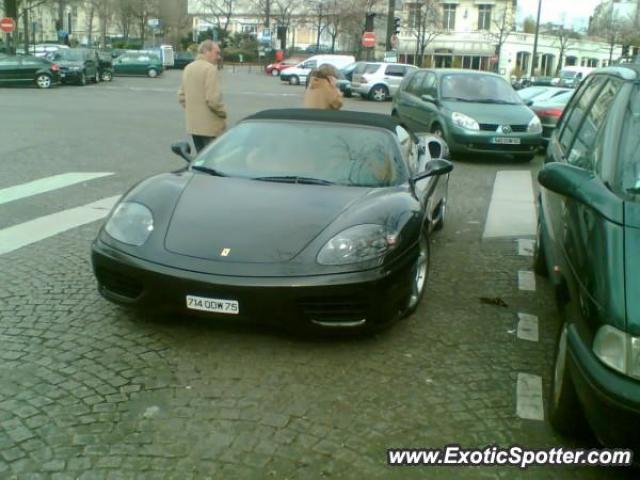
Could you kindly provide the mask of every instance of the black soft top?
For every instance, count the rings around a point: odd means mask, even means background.
[[[262,111],[245,118],[243,121],[254,120],[273,120],[312,121],[349,124],[381,128],[395,133],[399,124],[389,115],[352,111],[339,111],[305,108],[297,108],[293,109],[272,109]]]

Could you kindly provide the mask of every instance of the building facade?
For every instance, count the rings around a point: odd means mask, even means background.
[[[404,2],[402,13],[403,23],[398,50],[401,61],[427,67],[446,68],[466,68],[497,72],[506,77],[527,75],[531,68],[535,35],[517,32],[515,18],[518,0],[432,0],[431,5],[434,11],[428,16],[424,5],[430,2]],[[562,53],[560,38],[543,34],[539,35],[537,62],[533,69],[533,75],[552,76],[563,66],[574,65],[597,67],[606,66],[611,58],[616,59],[622,55],[622,46],[617,46],[612,50],[607,43],[585,39],[568,41]],[[424,51],[420,52],[421,31],[424,26],[426,16],[428,41]]]

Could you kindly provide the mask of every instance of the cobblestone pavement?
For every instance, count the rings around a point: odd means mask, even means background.
[[[530,258],[518,255],[515,239],[481,241],[496,171],[539,169],[539,160],[531,165],[476,161],[458,161],[451,179],[447,226],[432,237],[432,263],[427,293],[417,312],[388,331],[368,339],[303,339],[257,326],[190,318],[136,315],[108,303],[97,294],[89,260],[89,246],[101,223],[97,221],[0,256],[0,478],[30,479],[323,479],[403,478],[451,479],[595,479],[634,478],[634,471],[578,468],[479,468],[387,467],[386,448],[437,448],[457,442],[466,448],[518,444],[530,448],[591,447],[594,440],[572,441],[555,435],[546,421],[521,420],[516,414],[516,380],[520,372],[542,376],[547,393],[557,319],[548,287],[540,278],[535,293],[518,290],[517,271],[529,269]],[[181,165],[168,152],[167,144],[184,136],[181,111],[173,103],[179,72],[170,72],[161,80],[117,79],[112,84],[81,88],[61,88],[50,92],[10,89],[0,90],[0,102],[12,118],[0,117],[0,188],[67,171],[111,171],[112,177],[0,205],[0,229],[50,213],[120,193],[139,178]],[[300,104],[300,91],[254,74],[226,72],[227,100],[235,120],[262,107]],[[525,342],[515,337],[518,311],[532,313],[540,318],[540,342]],[[379,105],[353,99],[349,107],[388,112],[389,104]],[[481,297],[501,299],[507,307],[481,303]]]

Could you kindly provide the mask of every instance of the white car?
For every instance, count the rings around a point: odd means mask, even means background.
[[[70,46],[59,44],[37,44],[29,46],[30,53],[34,56],[40,57],[44,57],[50,53],[54,53],[61,49],[68,49]]]
[[[350,55],[316,55],[309,58],[295,66],[287,69],[280,73],[280,78],[282,81],[287,82],[291,85],[296,85],[305,84],[307,77],[312,70],[324,64],[328,64],[340,69],[355,62],[355,57]]]
[[[384,101],[391,97],[395,94],[404,78],[408,73],[418,68],[410,64],[364,62],[357,66],[352,75],[352,92],[360,94],[361,98],[366,98],[380,102]]]

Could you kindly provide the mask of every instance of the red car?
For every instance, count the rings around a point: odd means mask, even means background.
[[[282,61],[267,65],[265,68],[265,72],[270,75],[275,76],[279,76],[282,71],[297,65],[304,60],[300,58],[291,58]]]

